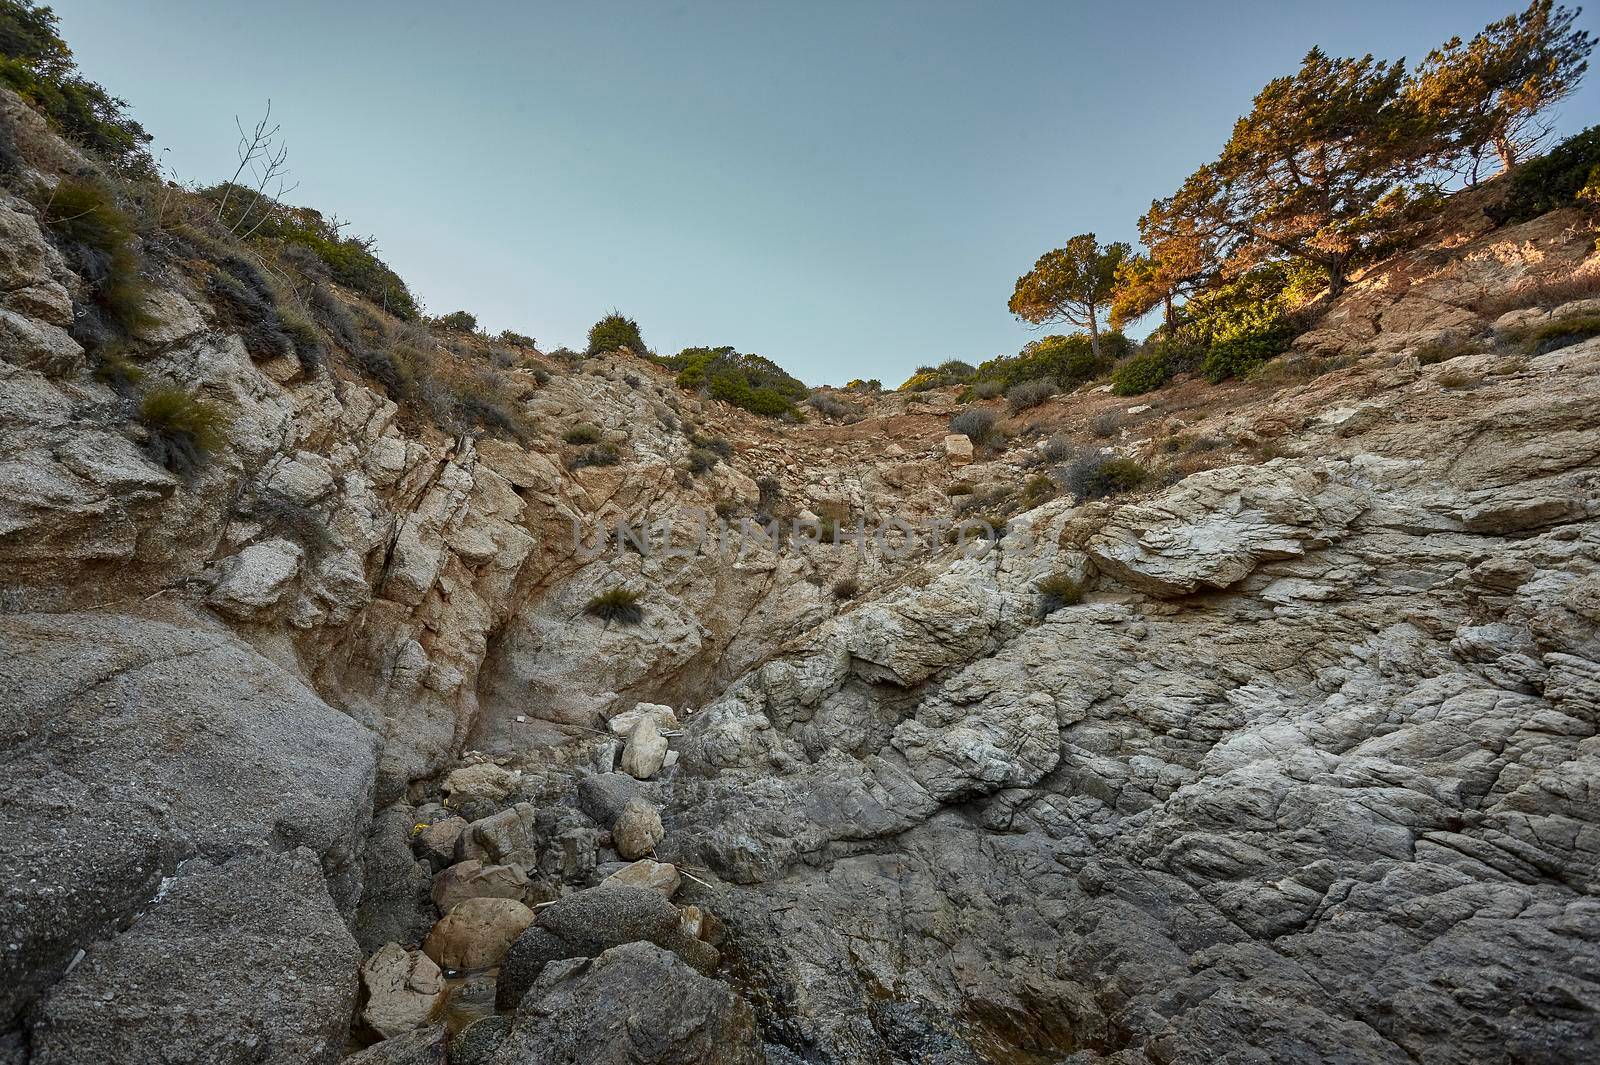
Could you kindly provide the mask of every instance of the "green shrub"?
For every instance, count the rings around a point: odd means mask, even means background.
[[[1046,377],[1028,380],[1013,386],[1006,391],[1006,398],[1010,409],[1013,414],[1038,406],[1059,392],[1059,388],[1054,378]]]
[[[1001,381],[992,379],[975,382],[971,389],[972,396],[977,399],[984,400],[997,398],[1004,393],[1004,386]]]
[[[74,326],[74,335],[87,347],[99,347],[150,323],[143,304],[149,288],[142,276],[142,260],[138,254],[132,222],[116,203],[111,189],[90,179],[64,178],[39,203],[42,220],[75,270],[83,277],[93,291],[97,320]]]
[[[1143,466],[1133,460],[1104,454],[1091,454],[1080,457],[1065,468],[1063,475],[1065,486],[1079,502],[1098,499],[1132,490],[1144,482],[1147,473]]]
[[[1589,128],[1567,139],[1542,156],[1523,163],[1512,172],[1506,196],[1502,204],[1487,212],[1495,222],[1503,224],[1527,221],[1553,210],[1589,200],[1584,190],[1593,188],[1600,192],[1600,124]]]
[[[298,248],[309,252],[326,267],[332,280],[362,295],[388,313],[407,321],[416,321],[420,312],[404,281],[375,254],[374,239],[340,235],[340,229],[313,208],[281,206],[254,228],[254,239],[278,247],[287,258]],[[223,183],[200,191],[200,196],[215,205],[223,205],[223,224],[234,225],[244,221],[243,214],[253,205],[253,192]]]
[[[1163,348],[1155,347],[1141,352],[1120,363],[1113,372],[1112,383],[1112,393],[1121,396],[1136,396],[1161,388],[1177,373]]]
[[[139,418],[148,430],[147,450],[155,461],[181,476],[188,477],[202,467],[210,456],[224,445],[228,417],[223,409],[182,388],[164,387],[151,390],[144,395],[139,408]]]
[[[1600,334],[1600,314],[1581,314],[1541,323],[1517,335],[1521,348],[1527,355],[1539,355],[1577,343]]]
[[[599,467],[616,465],[620,462],[621,454],[617,446],[610,443],[601,443],[588,448],[570,458],[567,464],[569,469],[576,470],[588,467]]]
[[[860,585],[856,579],[847,577],[836,580],[832,587],[833,596],[839,600],[844,601],[856,599],[860,592]]]
[[[469,312],[463,310],[444,315],[434,320],[433,324],[445,331],[454,333],[471,334],[477,331],[477,318]]]
[[[709,448],[696,446],[690,449],[688,457],[688,469],[691,474],[698,475],[711,470],[717,463],[720,457],[717,452]]]
[[[614,311],[599,319],[591,328],[588,334],[587,354],[593,356],[626,348],[637,355],[645,355],[648,350],[643,342],[639,327],[636,321]]]
[[[1063,571],[1059,571],[1042,578],[1036,585],[1036,589],[1039,594],[1036,610],[1037,616],[1042,619],[1063,608],[1081,602],[1084,592],[1081,582],[1073,575]]]
[[[1030,477],[1024,487],[1021,498],[1023,509],[1032,509],[1054,498],[1057,494],[1057,489],[1054,481],[1049,477],[1041,474]]]
[[[952,416],[949,422],[950,433],[966,435],[974,444],[982,444],[991,438],[994,434],[997,418],[993,411],[983,408],[970,408]]]
[[[614,621],[622,625],[636,625],[642,622],[644,617],[643,609],[639,604],[642,594],[619,586],[611,588],[592,597],[585,605],[584,612],[609,624]]]
[[[564,442],[571,445],[588,445],[596,443],[600,440],[600,432],[598,428],[589,423],[580,423],[567,430],[563,435]]]
[[[998,382],[1002,391],[1028,381],[1050,379],[1061,389],[1072,389],[1096,377],[1110,368],[1114,359],[1124,356],[1133,346],[1121,333],[1114,332],[1101,335],[1101,358],[1095,358],[1089,336],[1080,334],[1070,336],[1050,335],[1029,343],[1015,356],[1004,356],[984,362],[977,368],[973,394],[977,396],[979,387],[990,381]]]
[[[70,50],[57,31],[58,18],[50,8],[39,6],[29,0],[3,0],[0,4],[0,82],[39,108],[58,131],[116,168],[141,176],[148,174],[151,164],[143,146],[152,139],[139,124],[125,114],[126,102],[110,95],[104,88],[83,78],[78,72]]]
[[[706,347],[686,348],[677,355],[655,360],[676,372],[676,385],[686,390],[704,392],[712,397],[764,416],[793,419],[799,417],[794,404],[808,397],[809,391],[805,385],[771,361],[760,356],[738,353],[731,346],[714,348]]]
[[[518,347],[537,350],[537,342],[533,337],[507,329],[501,332],[497,337],[500,342]]]
[[[875,394],[881,392],[882,386],[880,379],[853,379],[846,384],[845,388],[852,391]]]

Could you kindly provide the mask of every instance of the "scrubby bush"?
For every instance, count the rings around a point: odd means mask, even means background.
[[[497,339],[502,343],[528,349],[537,349],[537,342],[533,337],[507,329],[498,334]]]
[[[756,481],[759,495],[758,504],[763,511],[769,511],[782,495],[782,485],[776,478],[765,476]]]
[[[1113,360],[1131,351],[1132,345],[1121,333],[1113,332],[1101,336],[1101,357],[1095,357],[1089,336],[1081,335],[1050,335],[1029,343],[1015,356],[1004,356],[984,362],[977,368],[973,394],[988,382],[997,382],[1003,391],[1025,382],[1046,379],[1054,381],[1059,389],[1072,389],[1096,377],[1110,368]]]
[[[847,577],[836,580],[832,587],[833,596],[837,599],[843,601],[855,599],[860,594],[860,586],[858,580]]]
[[[1121,396],[1131,396],[1140,395],[1164,386],[1175,375],[1176,371],[1165,349],[1159,346],[1151,346],[1119,364],[1113,372],[1112,383],[1112,393]]]
[[[692,446],[707,449],[724,461],[731,460],[733,453],[732,444],[726,438],[717,436],[703,436],[696,431],[691,431],[689,439]]]
[[[227,328],[241,337],[247,352],[253,359],[271,359],[290,354],[294,349],[294,342],[285,330],[278,310],[276,295],[267,281],[253,264],[237,256],[228,256],[211,274],[207,283],[207,292]]]
[[[1530,220],[1550,211],[1582,202],[1594,207],[1596,198],[1600,196],[1600,126],[1593,126],[1564,141],[1542,156],[1523,163],[1512,172],[1506,196],[1501,205],[1486,212],[1497,222],[1504,224]]]
[[[131,220],[117,205],[110,187],[90,179],[66,178],[42,196],[39,204],[42,220],[72,266],[88,282],[94,297],[95,315],[74,325],[73,336],[86,346],[94,349],[131,333],[150,321],[144,303],[148,290]]]
[[[341,226],[329,221],[313,208],[281,206],[254,228],[254,238],[285,253],[293,247],[308,250],[326,266],[332,280],[360,294],[388,313],[406,321],[415,321],[419,314],[415,301],[404,281],[376,255],[374,239],[340,235]],[[225,183],[202,190],[200,196],[222,208],[224,224],[235,224],[243,219],[232,213],[247,210],[254,197],[238,194],[243,190]]]
[[[1420,364],[1425,366],[1436,364],[1479,351],[1483,345],[1473,339],[1458,337],[1451,337],[1427,343],[1417,349],[1415,353]]]
[[[1062,475],[1065,486],[1079,502],[1098,499],[1132,490],[1144,482],[1147,473],[1143,466],[1133,460],[1105,454],[1089,454],[1081,457],[1065,467]]]
[[[292,538],[304,548],[311,559],[318,559],[337,546],[337,540],[323,519],[312,509],[276,491],[266,490],[258,493],[250,506],[249,514],[266,530]]]
[[[1024,509],[1032,509],[1054,498],[1057,494],[1057,488],[1054,482],[1050,477],[1041,474],[1030,477],[1024,487],[1021,498],[1021,502]]]
[[[637,355],[645,355],[648,350],[643,341],[637,322],[613,310],[594,324],[588,332],[587,354],[592,356],[625,348]]]
[[[995,399],[1004,393],[1004,386],[1002,382],[996,379],[977,381],[971,388],[972,397],[981,400]]]
[[[842,400],[827,392],[818,391],[812,393],[806,401],[809,406],[824,416],[844,420],[860,417],[861,411],[856,405]]]
[[[709,471],[716,465],[720,458],[717,452],[707,447],[698,446],[690,448],[687,467],[691,474],[698,475]]]
[[[853,379],[845,385],[848,390],[865,393],[875,394],[881,392],[882,386],[880,379]]]
[[[1063,571],[1059,571],[1042,578],[1036,585],[1038,600],[1036,606],[1037,616],[1042,619],[1062,608],[1080,603],[1084,594],[1081,582],[1072,574]]]
[[[598,428],[588,423],[580,423],[565,431],[562,438],[565,443],[572,445],[589,445],[598,442],[600,438],[600,432]]]
[[[139,418],[147,430],[146,450],[155,461],[183,477],[190,477],[205,464],[209,457],[224,445],[228,417],[222,408],[182,388],[162,387],[145,392],[139,407]]]
[[[92,376],[123,396],[132,395],[145,377],[145,371],[118,351],[111,349],[100,351],[96,359]]]
[[[57,32],[58,18],[49,7],[39,6],[29,0],[5,0],[0,3],[0,82],[40,109],[56,130],[120,170],[138,175],[148,174],[151,164],[143,146],[152,139],[140,125],[125,114],[126,103],[79,75],[69,48]]]
[[[585,605],[584,612],[609,624],[614,621],[621,625],[637,625],[643,621],[644,613],[640,605],[641,593],[617,586],[595,595]]]
[[[1076,453],[1076,447],[1071,438],[1063,434],[1057,433],[1048,438],[1039,449],[1039,454],[1042,460],[1049,463],[1059,463],[1067,460]]]
[[[974,444],[982,444],[991,438],[994,434],[997,418],[993,412],[984,408],[970,408],[952,416],[949,422],[950,433],[966,435]]]
[[[973,495],[976,491],[976,487],[971,481],[961,480],[949,485],[946,489],[946,495],[952,497]]]
[[[677,355],[655,360],[676,372],[676,385],[686,390],[698,391],[755,413],[767,416],[793,419],[799,417],[794,405],[807,397],[808,391],[805,385],[770,360],[760,356],[739,353],[729,346],[713,348],[707,347],[686,348]]]
[[[1045,377],[1025,381],[1009,388],[1006,393],[1007,404],[1013,414],[1038,406],[1060,391],[1054,378]]]
[[[1097,438],[1108,439],[1119,435],[1124,423],[1123,414],[1119,411],[1106,411],[1094,417],[1090,424],[1091,433]]]
[[[1577,343],[1600,334],[1600,314],[1584,314],[1570,316],[1538,324],[1517,334],[1517,339],[1523,352],[1529,355],[1539,355]]]
[[[432,324],[441,329],[448,332],[467,334],[475,333],[477,329],[477,318],[469,312],[461,310],[435,318]]]
[[[569,469],[576,470],[588,467],[599,467],[616,465],[621,459],[620,451],[616,445],[609,443],[601,443],[587,448],[571,457],[567,464]]]
[[[325,363],[327,350],[322,335],[313,322],[300,313],[286,310],[279,310],[279,319],[281,328],[291,341],[294,353],[303,369],[309,374],[317,373]]]

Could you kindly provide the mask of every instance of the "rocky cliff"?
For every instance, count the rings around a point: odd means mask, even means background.
[[[1009,440],[976,453],[946,443],[955,390],[863,398],[860,420],[780,424],[677,389],[665,371],[624,351],[571,362],[530,350],[499,370],[522,431],[448,431],[412,418],[335,335],[321,364],[262,347],[183,232],[148,231],[144,315],[116,359],[228,409],[227,445],[195,471],[169,469],[118,378],[74,328],[93,292],[17,182],[0,199],[0,705],[9,846],[0,849],[5,1061],[30,1062],[410,1061],[1229,1062],[1564,1062],[1600,1057],[1600,492],[1600,339],[1522,350],[1518,330],[1598,309],[1566,298],[1596,267],[1592,234],[1574,214],[1493,230],[1479,214],[1354,286],[1268,375],[1219,387],[1184,381],[1131,405],[1094,385],[1002,422]],[[744,517],[843,527],[842,542],[663,542],[597,551],[597,530],[697,511],[737,528]],[[1100,449],[1157,471],[1139,490],[1092,501],[1062,490],[1058,467]],[[48,185],[75,160],[10,96],[8,117],[56,155],[32,177]],[[856,545],[847,530],[892,514],[918,532]],[[1001,534],[974,544],[942,533],[965,513]],[[606,620],[590,605],[617,588],[637,613]],[[568,438],[609,444],[617,461],[587,465]],[[331,283],[322,292],[375,322],[383,313]],[[385,344],[433,343],[390,325]],[[468,337],[453,357],[489,357]]]

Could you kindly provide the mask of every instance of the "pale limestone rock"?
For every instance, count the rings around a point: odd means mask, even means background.
[[[362,1023],[383,1039],[390,1039],[426,1024],[444,989],[443,975],[437,964],[422,951],[409,951],[397,943],[387,943],[361,965],[360,975],[366,1001],[360,1016]]]
[[[636,798],[628,800],[611,831],[618,854],[626,860],[635,860],[650,854],[665,835],[658,808],[644,800]]]
[[[661,769],[668,750],[668,743],[657,728],[654,720],[645,717],[639,721],[630,735],[621,757],[620,766],[622,770],[637,779],[645,780],[653,778]]]
[[[642,702],[629,709],[612,716],[607,723],[610,733],[621,740],[630,736],[639,723],[644,720],[651,720],[659,731],[675,731],[681,726],[672,707],[661,704]]]
[[[676,894],[682,881],[675,865],[648,859],[640,859],[609,875],[601,882],[601,886],[629,886],[650,888],[659,892],[669,898]]]
[[[944,437],[944,452],[950,464],[954,466],[964,466],[972,463],[974,455],[973,443],[969,437],[964,434],[949,434]]]
[[[1223,468],[1193,475],[1155,501],[1120,507],[1086,547],[1098,568],[1131,586],[1161,597],[1183,596],[1203,588],[1224,589],[1243,579],[1264,561],[1294,558],[1339,540],[1365,506],[1359,491],[1331,483],[1313,473],[1278,462],[1264,466]]]
[[[299,572],[304,551],[297,543],[284,539],[274,539],[251,545],[218,565],[219,577],[206,600],[220,612],[239,620],[251,620],[281,603]]]
[[[484,799],[499,803],[514,791],[520,778],[520,773],[491,762],[486,761],[452,770],[446,777],[441,789],[457,804],[467,799]]]

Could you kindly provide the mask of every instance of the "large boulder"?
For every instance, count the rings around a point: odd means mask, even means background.
[[[1256,467],[1233,467],[1199,472],[1150,502],[1120,507],[1086,547],[1099,569],[1138,589],[1160,597],[1179,597],[1204,589],[1224,589],[1236,584],[1264,562],[1297,558],[1342,539],[1365,507],[1360,491],[1331,482],[1326,474],[1279,461]]]
[[[501,865],[486,865],[474,859],[465,861],[449,867],[435,877],[432,886],[432,899],[440,914],[447,914],[459,903],[471,898],[498,898],[523,900],[529,886],[529,877],[519,866]]]
[[[442,1024],[419,1029],[391,1039],[386,1039],[344,1060],[341,1065],[444,1065],[450,1060],[448,1055],[449,1037],[447,1030]]]
[[[580,780],[577,789],[577,797],[580,809],[604,829],[611,829],[629,801],[641,795],[640,785],[633,777],[620,771],[587,776]]]
[[[623,943],[646,941],[678,953],[690,964],[706,972],[713,971],[719,960],[718,951],[684,932],[680,911],[659,890],[631,885],[611,885],[574,893],[541,910],[536,924],[525,931],[512,946],[501,965],[496,1000],[499,1009],[514,1008],[551,960],[594,956]]]
[[[79,1065],[86,1062],[146,1063],[316,1065],[340,1058],[356,1001],[359,952],[329,894],[315,853],[303,849],[248,857],[217,865],[198,859],[184,866],[169,887],[126,932],[89,947],[83,959],[44,996],[31,1035],[33,1065]]]
[[[538,809],[529,803],[519,803],[511,808],[470,823],[461,835],[457,853],[463,859],[475,859],[490,864],[513,864],[528,868],[538,865]]]
[[[662,768],[668,751],[668,743],[653,720],[641,719],[635,726],[629,736],[621,758],[621,769],[638,780],[647,780],[655,776]]]
[[[424,951],[443,968],[458,971],[482,969],[498,964],[510,946],[533,921],[534,912],[520,901],[502,898],[470,898],[459,903],[435,924],[423,944]]]
[[[55,978],[78,950],[145,906],[174,861],[196,854],[219,860],[260,847],[306,846],[317,856],[339,909],[352,910],[360,893],[361,871],[356,855],[371,804],[375,759],[374,735],[324,703],[296,677],[220,629],[177,625],[112,614],[0,615],[0,759],[0,807],[5,808],[10,842],[0,850],[0,921],[7,949],[0,956],[0,1025],[13,1018],[35,991]]]
[[[409,951],[398,944],[388,943],[363,963],[360,973],[365,1002],[360,1019],[366,1027],[381,1038],[389,1039],[426,1024],[444,990],[442,970],[427,955],[419,951]]]
[[[655,847],[664,837],[664,830],[658,808],[642,799],[628,800],[612,829],[613,839],[618,853],[625,859],[632,860],[641,858],[653,852]]]
[[[512,1027],[492,1060],[498,1065],[554,1065],[581,1061],[589,1065],[760,1065],[764,1060],[751,1007],[725,983],[699,974],[672,953],[648,943],[631,943],[607,950],[592,960],[564,960],[547,967],[533,992],[523,999]]]

